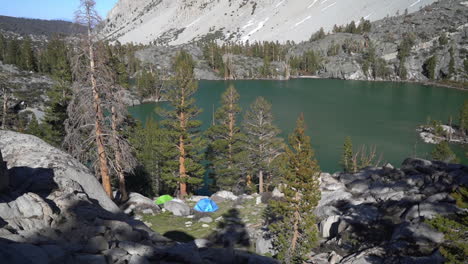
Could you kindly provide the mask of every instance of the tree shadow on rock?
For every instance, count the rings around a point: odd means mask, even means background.
[[[220,246],[226,248],[244,247],[247,248],[251,246],[249,234],[247,230],[245,225],[241,219],[239,210],[232,208],[227,213],[223,214],[222,219],[218,224],[218,231],[210,235],[209,240],[212,241],[215,246]]]
[[[195,239],[194,237],[184,232],[175,230],[173,231],[169,231],[163,234],[163,236],[170,239],[174,241],[186,243],[194,241]]]

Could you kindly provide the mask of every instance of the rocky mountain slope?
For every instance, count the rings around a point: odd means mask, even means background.
[[[410,12],[414,12],[436,0],[363,0],[359,1],[337,0],[226,0],[185,0],[181,1],[165,0],[120,0],[108,15],[102,34],[112,40],[118,40],[123,43],[133,42],[146,44],[152,42],[162,43],[174,45],[186,43],[200,38],[208,34],[213,34],[225,40],[242,41],[277,41],[284,42],[290,39],[297,42],[308,40],[312,34],[322,27],[327,31],[332,29],[335,24],[340,25],[364,18],[373,21],[400,13],[406,9]]]
[[[7,131],[0,131],[0,147],[3,155],[0,162],[7,161],[8,171],[1,165],[0,178],[0,263],[17,264],[107,264],[186,263],[225,263],[226,256],[238,263],[276,263],[272,259],[254,255],[243,251],[224,249],[198,248],[195,243],[182,244],[173,242],[154,232],[143,223],[126,215],[108,198],[97,180],[88,169],[70,156],[35,137]]]
[[[371,31],[364,34],[336,33],[328,34],[322,38],[306,41],[289,46],[284,46],[287,51],[287,57],[301,56],[307,52],[313,51],[321,57],[321,65],[315,74],[316,77],[361,80],[388,80],[397,81],[402,80],[398,74],[399,66],[398,50],[405,38],[411,38],[414,43],[409,52],[404,65],[407,70],[407,80],[426,82],[430,79],[424,74],[423,64],[433,55],[436,59],[436,65],[434,69],[434,80],[449,79],[462,82],[468,78],[468,71],[465,65],[468,65],[468,17],[464,14],[468,13],[468,2],[463,0],[447,0],[437,2],[411,14],[403,14],[372,22]],[[212,70],[203,54],[203,46],[193,43],[175,46],[159,46],[153,45],[138,52],[137,57],[145,64],[153,64],[163,72],[170,72],[172,59],[179,50],[184,49],[191,53],[197,63],[195,70],[196,79],[221,79],[225,77]],[[223,61],[231,64],[232,75],[238,79],[261,78],[266,78],[257,74],[264,65],[264,59],[257,57],[247,56],[243,54],[224,54]],[[271,70],[277,73],[271,78],[278,79],[285,79],[285,61],[272,61],[270,66]],[[374,47],[374,56],[370,58],[370,44]],[[366,63],[375,65],[366,70],[363,65]],[[450,74],[450,63],[453,58],[453,72]],[[440,40],[442,35],[446,37],[445,41]]]

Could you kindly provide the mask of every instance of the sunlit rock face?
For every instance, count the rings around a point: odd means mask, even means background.
[[[341,25],[364,18],[373,21],[398,14],[403,14],[406,10],[410,13],[417,11],[421,8],[435,2],[435,0],[362,0],[358,1],[340,0],[250,0],[192,0],[188,1],[158,0],[120,0],[107,16],[106,24],[102,32],[106,37],[125,43],[133,42],[146,43],[155,42],[173,45],[181,44],[198,39],[209,34],[213,34],[222,39],[227,40],[248,42],[261,41],[276,41],[285,42],[289,40],[297,42],[308,40],[310,36],[322,27],[327,31],[331,31],[334,25]]]

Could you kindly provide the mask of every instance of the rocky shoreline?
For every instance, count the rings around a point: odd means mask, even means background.
[[[468,144],[468,137],[462,133],[456,128],[446,125],[440,125],[441,132],[436,132],[433,126],[422,125],[417,130],[419,133],[420,137],[425,143],[432,144],[438,144],[444,141],[451,143],[460,144]]]
[[[175,242],[153,231],[150,223],[140,221],[144,215],[157,215],[166,211],[184,219],[188,229],[194,221],[206,225],[220,220],[206,215],[195,215],[186,202],[194,202],[204,197],[195,196],[185,202],[176,200],[160,208],[150,199],[135,193],[130,194],[130,200],[119,208],[106,196],[95,177],[89,173],[88,169],[63,152],[48,145],[38,138],[13,132],[1,131],[0,136],[0,147],[9,170],[0,172],[0,177],[8,173],[10,181],[7,188],[0,193],[0,258],[12,264],[27,263],[91,263],[95,264],[196,263],[245,263],[277,263],[272,259],[250,253],[244,248],[226,247],[211,248],[221,239],[235,246],[241,239],[247,239],[258,254],[274,256],[271,237],[260,219],[246,226],[241,225],[212,237],[196,238],[191,242]],[[321,178],[322,197],[315,211],[321,238],[319,242],[320,246],[310,253],[309,263],[319,264],[336,263],[350,264],[355,263],[443,263],[444,259],[438,249],[445,239],[443,234],[431,228],[425,221],[439,215],[445,216],[466,213],[466,209],[459,208],[450,194],[459,187],[468,185],[468,166],[416,159],[406,159],[400,169],[388,165],[377,168],[368,168],[355,174],[339,173],[332,174],[322,173]],[[210,197],[219,204],[231,200],[233,208],[264,208],[270,199],[281,199],[282,194],[277,189],[272,193],[237,196],[224,190]],[[262,215],[257,209],[255,215]]]

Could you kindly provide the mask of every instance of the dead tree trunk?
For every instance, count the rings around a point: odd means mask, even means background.
[[[112,113],[112,125],[113,143],[113,147],[115,158],[115,168],[119,181],[119,189],[121,196],[121,200],[124,201],[128,200],[128,194],[126,189],[125,174],[124,176],[123,161],[122,154],[119,143],[119,137],[117,127],[117,114],[114,106],[113,105],[111,109]]]
[[[104,117],[101,105],[102,104],[97,84],[96,77],[96,73],[93,44],[92,39],[92,32],[91,34],[93,20],[92,15],[92,10],[91,10],[93,6],[92,7],[91,3],[85,5],[86,9],[86,13],[88,24],[87,28],[88,32],[88,47],[89,57],[90,77],[92,89],[93,97],[93,104],[95,115],[95,139],[97,147],[97,151],[100,173],[103,187],[109,198],[113,199],[113,196],[110,178],[108,165],[107,160],[107,155],[105,150],[104,137],[102,131],[102,124]]]

